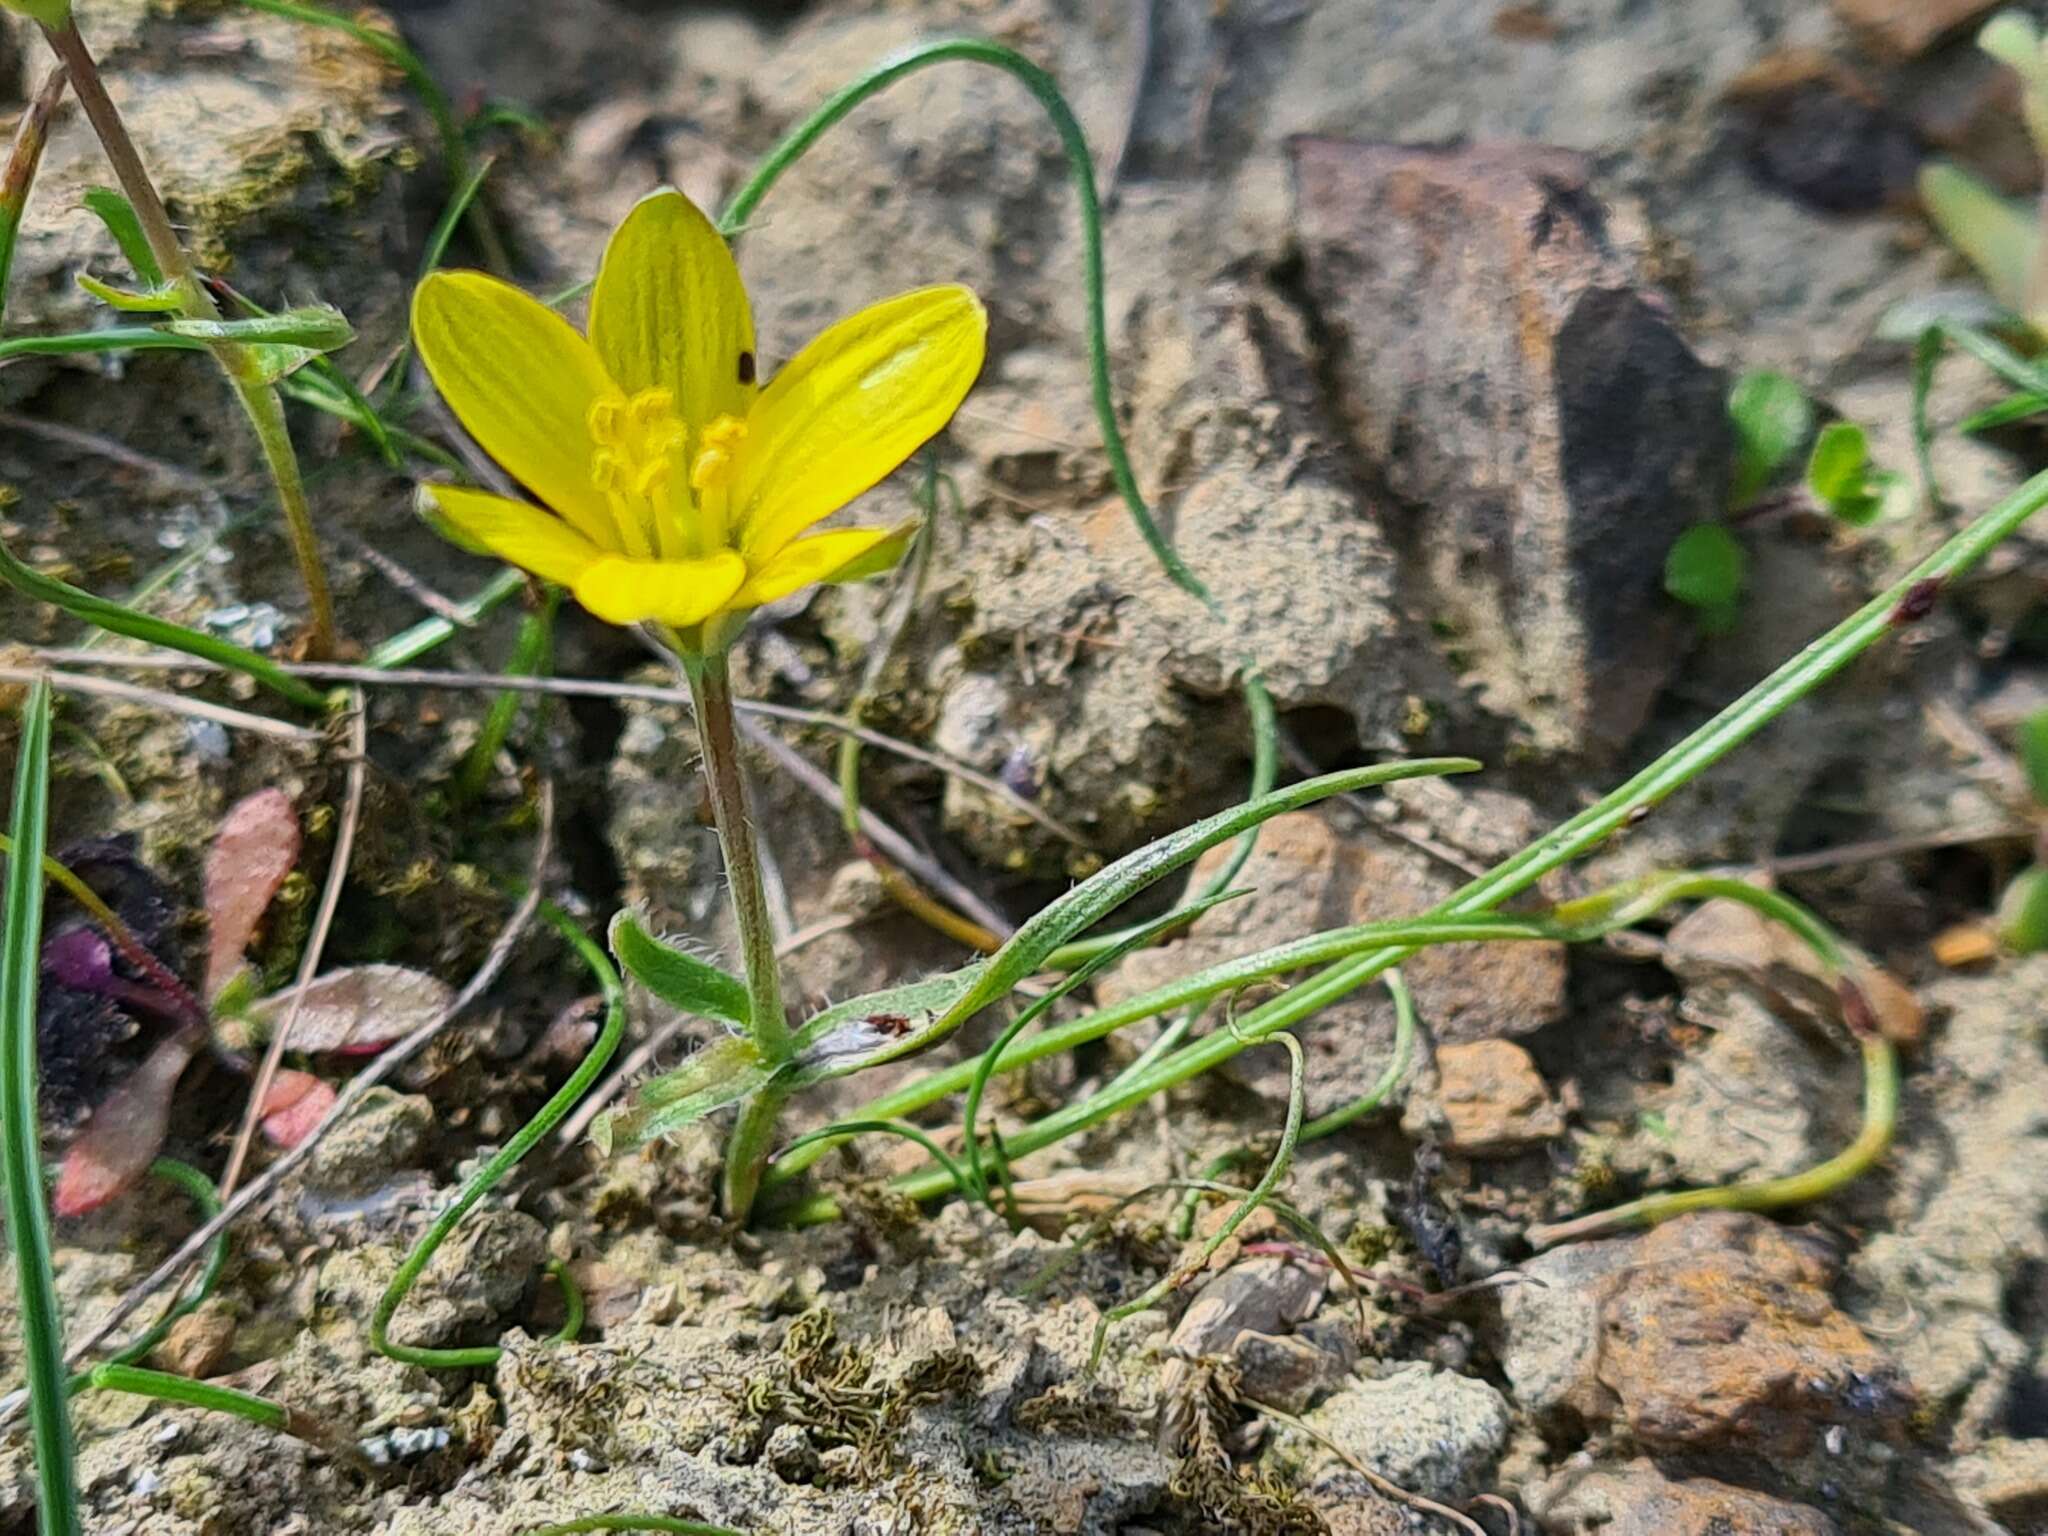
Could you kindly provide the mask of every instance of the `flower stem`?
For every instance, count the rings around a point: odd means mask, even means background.
[[[790,1059],[794,1044],[782,1006],[775,941],[749,809],[739,749],[727,656],[722,650],[704,654],[677,651],[688,679],[741,948],[750,1005],[750,1035],[765,1061],[776,1067]],[[724,1190],[728,1217],[745,1220],[771,1150],[774,1120],[783,1096],[765,1087],[743,1105],[728,1144]]]
[[[164,278],[175,290],[182,313],[189,319],[218,320],[221,314],[179,239],[165,207],[74,21],[59,28],[44,27],[45,37],[64,66],[81,107],[97,135]],[[308,598],[311,626],[308,654],[322,660],[335,652],[335,629],[331,598],[302,480],[280,400],[245,346],[222,341],[212,347],[256,434],[280,504]]]

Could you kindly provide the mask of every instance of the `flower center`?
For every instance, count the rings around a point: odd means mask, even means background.
[[[745,422],[731,414],[721,414],[704,428],[690,474],[690,484],[697,494],[698,512],[708,548],[723,548],[728,542],[730,487],[735,472],[737,452],[748,434]]]
[[[589,469],[593,483],[606,494],[623,553],[639,558],[684,555],[688,550],[667,547],[681,543],[681,531],[669,508],[674,492],[674,461],[688,440],[684,425],[676,413],[671,392],[652,387],[628,397],[616,393],[595,401],[585,418],[594,446]]]

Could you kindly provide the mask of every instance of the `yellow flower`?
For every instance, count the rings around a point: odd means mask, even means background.
[[[980,372],[987,318],[975,295],[960,285],[924,288],[878,303],[828,327],[762,388],[749,303],[728,246],[708,218],[681,193],[664,189],[640,201],[610,238],[591,297],[587,339],[545,305],[512,286],[477,272],[434,273],[417,289],[411,321],[418,352],[449,406],[478,443],[544,506],[439,484],[422,488],[428,512],[448,536],[571,589],[582,606],[607,622],[703,629],[683,639],[691,650],[717,649],[745,611],[815,583],[853,580],[886,569],[902,556],[915,525],[807,532],[885,477],[947,423]]]

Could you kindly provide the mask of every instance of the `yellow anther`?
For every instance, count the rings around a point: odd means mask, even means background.
[[[660,388],[651,388],[638,392],[630,401],[628,407],[630,416],[634,423],[643,428],[665,417],[673,418],[673,396],[670,391]]]
[[[699,451],[692,465],[690,480],[692,487],[701,491],[726,487],[732,476],[736,451],[747,434],[746,423],[730,414],[716,417],[702,432]]]
[[[587,426],[593,441],[603,446],[617,442],[619,435],[619,416],[623,402],[618,397],[606,397],[594,401],[588,409],[586,416]]]
[[[625,464],[620,454],[611,448],[599,448],[593,455],[591,463],[591,479],[599,489],[610,491],[622,489],[626,477]]]

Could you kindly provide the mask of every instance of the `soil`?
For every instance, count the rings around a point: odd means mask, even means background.
[[[1855,1135],[1858,1067],[1740,926],[1661,927],[1624,945],[1445,950],[1414,969],[1421,1057],[1383,1110],[1302,1149],[1280,1192],[1369,1283],[1360,1289],[1270,1211],[1090,1354],[1104,1313],[1175,1270],[1177,1194],[1110,1203],[1275,1138],[1288,1108],[1285,1059],[1272,1048],[1019,1166],[1026,1221],[888,1192],[916,1150],[872,1137],[812,1170],[842,1219],[802,1230],[720,1224],[714,1127],[613,1158],[550,1137],[463,1223],[398,1320],[401,1343],[503,1346],[495,1367],[429,1372],[374,1352],[367,1319],[403,1255],[462,1181],[566,1079],[587,1039],[588,972],[550,938],[523,943],[505,979],[240,1226],[220,1290],[156,1361],[265,1392],[359,1444],[372,1473],[245,1422],[103,1392],[76,1399],[86,1528],[106,1536],[516,1536],[552,1521],[636,1509],[777,1535],[1470,1531],[1360,1475],[1357,1465],[1489,1532],[2048,1532],[2048,957],[1944,965],[1936,939],[1986,918],[2028,849],[2010,731],[2048,696],[2048,529],[2019,535],[1923,618],[1544,894],[1559,898],[1660,866],[1761,866],[1914,990],[1925,1010],[1892,1151],[1847,1191],[1775,1216],[1722,1212],[1534,1255],[1526,1231],[1652,1189],[1799,1171]],[[1103,862],[1240,797],[1251,767],[1238,668],[1256,656],[1300,771],[1457,750],[1489,768],[1276,822],[1242,879],[1256,891],[1099,982],[1103,1000],[1310,929],[1414,912],[1584,804],[1735,696],[2048,457],[2039,435],[1939,436],[1937,497],[1855,530],[1784,497],[1736,523],[1750,562],[1741,623],[1708,635],[1660,591],[1664,550],[1727,497],[1726,383],[1741,369],[1783,369],[1911,477],[1911,356],[1877,324],[1892,306],[1970,281],[1909,205],[1913,163],[1961,145],[2009,183],[2039,177],[1961,6],[1903,7],[1838,0],[1432,4],[1425,0],[844,0],[718,8],[645,0],[410,0],[389,10],[457,107],[517,102],[535,123],[491,128],[487,207],[525,284],[548,293],[591,272],[608,228],[657,183],[716,206],[785,130],[861,69],[914,40],[964,31],[1021,47],[1062,81],[1107,183],[1108,332],[1138,479],[1226,614],[1219,624],[1161,574],[1118,501],[1089,400],[1080,230],[1056,136],[1014,80],[962,63],[915,75],[854,113],[776,186],[740,243],[768,372],[830,317],[921,282],[969,282],[991,311],[989,367],[942,444],[961,507],[933,521],[934,558],[870,721],[998,777],[1075,834],[1065,838],[967,781],[870,749],[864,799],[1012,922]],[[264,302],[335,302],[359,332],[339,361],[357,377],[396,358],[408,286],[447,191],[433,127],[400,72],[349,38],[215,0],[79,0],[80,19],[203,261]],[[326,964],[402,962],[459,984],[484,957],[532,855],[536,781],[558,798],[548,891],[596,930],[624,903],[712,952],[733,953],[692,732],[681,704],[580,698],[528,706],[480,798],[451,788],[488,693],[373,690],[367,811]],[[304,617],[288,548],[232,402],[198,358],[160,353],[0,366],[0,538],[37,567],[255,646],[290,651]],[[53,848],[120,836],[169,891],[183,952],[202,953],[199,862],[225,808],[266,785],[293,796],[309,842],[261,957],[286,976],[333,847],[339,756],[119,699],[65,697],[54,764]],[[786,989],[807,1008],[962,962],[964,951],[888,901],[823,801],[762,752],[750,766],[796,949]],[[362,647],[422,617],[413,584],[459,599],[490,574],[413,517],[411,480],[328,416],[293,408],[346,636]],[[54,131],[7,293],[9,334],[105,323],[73,278],[122,268],[77,196],[107,175],[70,112]],[[800,596],[759,614],[736,659],[742,693],[843,710],[886,626],[889,586]],[[67,1326],[87,1328],[188,1229],[189,1213],[148,1187],[56,1232]],[[1392,1004],[1362,993],[1303,1025],[1312,1113],[1363,1093],[1393,1049]],[[985,1113],[1008,1129],[1119,1072],[1150,1036],[1137,1030],[998,1082]],[[187,1079],[168,1150],[217,1172],[245,1082],[209,1064]],[[100,1035],[49,1093],[51,1155],[149,1041],[145,1028]],[[635,641],[564,607],[556,671],[663,682]],[[33,1461],[18,1418],[0,1436],[0,1534],[34,1527]],[[920,1058],[794,1101],[794,1135],[931,1066]],[[490,671],[510,654],[517,601],[424,662]],[[5,592],[0,642],[73,646],[84,626]],[[19,106],[44,60],[15,17],[0,23],[0,114]],[[1950,424],[2000,395],[1974,364],[1945,362],[1932,416]],[[269,709],[245,684],[193,670],[136,679],[238,708]],[[570,1344],[548,1261],[567,1264],[591,1310]],[[11,1268],[0,1287],[0,1388],[19,1370]],[[830,772],[831,735],[777,724],[781,740]],[[669,1066],[712,1034],[692,1020],[654,1053]],[[672,1022],[636,994],[628,1047]],[[915,489],[908,471],[867,499],[893,517]],[[451,426],[423,400],[411,428],[445,442]],[[939,1053],[954,1061],[999,1026],[984,1019]]]

